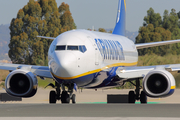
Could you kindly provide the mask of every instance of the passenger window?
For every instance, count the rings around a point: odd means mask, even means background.
[[[86,47],[84,46],[79,46],[79,50],[83,53],[87,51]]]
[[[54,49],[58,51],[59,50],[66,50],[66,46],[56,46],[56,49]]]
[[[69,46],[68,45],[67,50],[78,50],[78,46]]]

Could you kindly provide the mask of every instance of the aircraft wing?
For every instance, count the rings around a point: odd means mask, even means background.
[[[154,70],[165,70],[171,72],[177,71],[180,72],[180,64],[173,64],[169,65],[162,65],[152,66],[132,67],[128,67],[118,68],[116,72],[116,73],[120,78],[125,79],[129,79],[140,78],[144,78],[146,75],[147,74],[151,71]]]
[[[175,43],[179,43],[180,41],[180,39],[176,40],[172,40],[166,41],[157,42],[147,43],[140,43],[135,45],[137,49],[141,49],[146,48],[158,46],[171,44]]]
[[[48,37],[42,36],[37,36],[37,37],[41,38],[54,40],[56,38],[52,37]]]
[[[42,78],[46,77],[44,78],[53,78],[50,72],[50,70],[48,66],[38,66],[28,65],[16,64],[12,64],[0,63],[0,69],[3,70],[7,70],[11,72],[12,71],[18,69],[27,70],[31,72],[37,76]]]

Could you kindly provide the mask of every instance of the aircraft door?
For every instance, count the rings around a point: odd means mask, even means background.
[[[99,60],[98,49],[96,45],[95,50],[95,65],[99,65]]]
[[[99,55],[98,52],[99,54],[98,48],[96,44],[93,39],[94,38],[88,37],[90,40],[95,50],[95,65],[99,65]]]

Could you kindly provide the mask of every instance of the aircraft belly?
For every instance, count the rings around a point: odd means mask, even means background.
[[[60,84],[67,84],[72,83],[76,83],[76,84],[78,87],[85,86],[93,81],[95,74],[94,72],[93,74],[91,74],[84,76],[74,79],[66,80],[60,79],[54,76],[55,80]]]
[[[93,80],[92,82],[85,86],[84,87],[84,88],[88,88],[98,86],[99,85],[108,77],[106,72],[99,72],[101,73],[97,73],[97,74]]]

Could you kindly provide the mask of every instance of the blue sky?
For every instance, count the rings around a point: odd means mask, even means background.
[[[101,27],[102,28],[107,28],[105,29],[114,28],[115,24],[117,10],[118,0],[56,0],[58,6],[63,2],[64,2],[70,5],[70,9],[72,13],[72,15],[74,19],[78,29],[85,29],[90,28],[93,26],[97,29]],[[180,0],[126,0],[127,4],[127,15],[126,19],[127,19],[126,25],[126,29],[130,31],[138,31],[139,27],[142,26],[144,16],[146,16],[147,12],[147,10],[151,7],[157,12],[163,15],[164,10],[166,9],[170,11],[173,7],[178,13],[180,10]],[[15,18],[19,9],[26,5],[29,0],[0,0],[0,25],[3,24],[10,24],[12,18]]]

